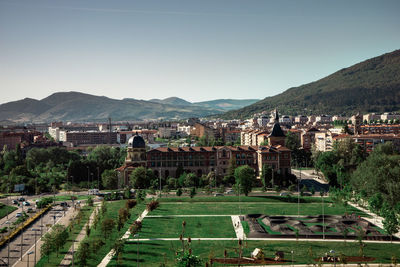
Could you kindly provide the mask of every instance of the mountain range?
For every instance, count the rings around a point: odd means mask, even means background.
[[[317,81],[289,89],[280,94],[266,98],[253,104],[237,110],[230,111],[220,116],[225,119],[242,118],[247,118],[252,116],[253,114],[278,108],[280,113],[289,115],[334,114],[352,115],[358,112],[366,113],[373,112],[389,112],[400,111],[400,49],[389,53],[369,59],[349,67],[340,70],[332,74]]]
[[[33,123],[57,121],[72,121],[77,122],[100,121],[105,121],[110,117],[115,121],[128,121],[158,119],[172,120],[193,117],[202,117],[224,112],[231,109],[236,109],[258,101],[259,100],[242,100],[222,99],[210,101],[193,103],[187,101],[176,97],[167,98],[162,100],[158,99],[154,99],[149,101],[130,98],[126,98],[121,100],[113,99],[103,96],[98,96],[76,92],[57,92],[41,100],[27,98],[17,101],[10,102],[0,105],[0,122],[7,123]]]

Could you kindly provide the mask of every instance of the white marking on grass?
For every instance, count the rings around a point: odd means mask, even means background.
[[[231,217],[233,226],[236,234],[237,239],[244,240],[242,239],[246,238],[244,231],[244,230],[241,223],[240,218],[238,215],[232,215]]]

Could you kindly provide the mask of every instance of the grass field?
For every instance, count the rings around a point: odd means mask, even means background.
[[[244,202],[241,203],[237,202],[218,203],[204,202],[181,202],[177,203],[171,202],[162,202],[159,208],[152,212],[152,215],[228,215],[251,214],[282,215],[297,215],[298,210],[296,204],[281,202],[272,202],[264,203],[252,202],[254,203]],[[343,215],[347,210],[347,213],[354,213],[363,216],[367,216],[366,214],[352,207],[347,207],[347,209],[341,205],[333,205],[330,203],[324,203],[325,215]],[[318,215],[322,214],[322,203],[300,203],[300,215]]]
[[[143,223],[142,229],[140,233],[140,238],[178,238],[182,232],[182,222],[185,221],[186,223],[184,235],[186,237],[201,237],[232,238],[236,237],[231,218],[230,216],[226,216],[222,217],[161,217],[145,218],[142,223]]]
[[[178,238],[182,231],[182,221],[186,221],[185,237],[236,237],[230,216],[185,217],[174,217],[169,215],[225,215],[252,214],[285,215],[297,215],[298,208],[297,201],[293,204],[293,199],[277,196],[253,197],[241,197],[241,203],[238,196],[225,196],[223,197],[196,197],[192,199],[187,197],[161,198],[159,207],[151,212],[150,216],[157,215],[166,217],[146,217],[143,221],[143,227],[139,238]],[[286,259],[291,259],[290,251],[294,251],[294,259],[296,264],[311,264],[310,251],[315,259],[320,257],[330,250],[335,250],[338,256],[342,253],[348,256],[359,256],[359,245],[352,241],[343,242],[267,241],[246,241],[243,256],[250,256],[250,252],[257,248],[263,248],[266,257],[272,257],[277,250],[285,251]],[[139,266],[176,266],[175,253],[182,248],[182,243],[178,241],[142,241],[138,243],[130,240],[125,246],[120,266],[135,266],[137,259],[137,252],[139,248]],[[238,257],[238,241],[192,241],[191,248],[194,254],[202,257],[203,265],[211,258],[223,258],[225,248],[229,257]],[[366,256],[377,257],[377,262],[390,263],[392,255],[400,255],[400,246],[396,244],[367,244],[363,251]],[[304,197],[300,205],[300,215],[322,215],[322,205],[320,198]],[[363,216],[368,216],[364,213],[354,208],[331,203],[329,198],[324,198],[324,210],[326,215],[342,215],[347,212]],[[249,233],[249,227],[246,222],[242,222],[245,233]],[[117,266],[116,256],[108,266]]]
[[[216,202],[282,202],[297,203],[298,201],[297,196],[279,196],[275,195],[255,196],[247,196],[241,195],[240,197],[235,195],[226,195],[224,196],[220,196],[216,197],[210,196],[197,196],[193,198],[187,197],[166,197],[158,199],[159,202],[189,202],[193,203],[194,202],[211,202],[215,203]],[[305,196],[299,198],[301,203],[320,203],[322,198],[318,197],[309,197]],[[328,203],[332,202],[329,197],[325,197],[324,202]]]
[[[49,257],[47,256],[42,257],[39,261],[36,266],[38,267],[45,266],[59,266],[59,265],[64,258],[65,256],[72,244],[72,241],[75,240],[84,225],[85,225],[93,210],[93,207],[83,206],[82,209],[83,214],[80,224],[76,223],[74,226],[72,231],[68,231],[69,235],[68,240],[64,245],[64,246],[59,252],[58,258],[56,253],[52,252]]]
[[[294,251],[293,256],[295,264],[304,264],[317,263],[313,259],[321,257],[327,252],[331,250],[335,250],[337,255],[343,254],[347,256],[359,256],[359,245],[355,242],[305,242],[301,241],[297,242],[271,241],[249,241],[244,242],[243,255],[249,257],[251,252],[256,248],[260,248],[264,251],[265,257],[273,257],[276,251],[285,251],[285,259],[291,260],[291,251]],[[160,266],[164,263],[167,266],[175,266],[175,252],[182,248],[182,243],[179,241],[157,241],[139,242],[139,246],[133,241],[125,245],[124,252],[122,256],[122,263],[118,266],[135,266],[137,259],[137,250],[139,247],[139,266]],[[235,241],[193,241],[191,245],[194,254],[199,256],[203,261],[203,265],[211,258],[223,258],[225,248],[229,257],[238,257],[238,243]],[[390,263],[391,257],[400,255],[400,246],[397,244],[366,244],[363,255],[376,258],[375,262]],[[108,266],[117,266],[115,257]],[[216,264],[212,266],[222,266]],[[286,263],[290,266],[291,262]],[[312,256],[309,256],[311,251]]]
[[[0,203],[1,204],[0,207],[0,219],[6,216],[10,213],[17,209],[18,208],[14,206],[10,206],[6,205]]]

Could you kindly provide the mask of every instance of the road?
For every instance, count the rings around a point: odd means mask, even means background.
[[[317,192],[328,192],[329,190],[329,184],[318,176],[318,175],[313,174],[312,170],[299,171],[299,170],[292,169],[292,173],[297,176],[299,180],[301,177],[300,184],[305,186],[310,190],[313,186],[315,190]]]
[[[9,266],[13,266],[27,251],[30,248],[35,244],[35,237],[37,241],[48,231],[50,227],[59,221],[65,213],[69,211],[70,207],[65,210],[60,206],[54,206],[39,219],[24,230],[23,233],[18,234],[15,238],[1,248],[0,253],[0,266],[6,266],[9,257],[10,262]],[[18,209],[8,215],[8,220],[6,216],[0,220],[0,228],[10,225],[17,220],[16,214],[19,212],[26,211],[28,207],[19,207]],[[31,203],[31,208],[36,212],[34,205],[33,199],[40,197],[41,196],[30,196],[24,198]],[[40,258],[39,247],[36,256],[37,260]],[[31,260],[33,264],[35,253],[31,255]],[[2,199],[3,204],[7,204],[7,200]],[[72,206],[72,202],[69,201],[68,205]],[[35,213],[27,213],[31,216],[35,214]],[[11,200],[9,200],[9,204],[12,205]],[[12,198],[16,200],[16,197]]]

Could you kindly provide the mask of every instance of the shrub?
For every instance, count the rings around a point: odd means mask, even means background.
[[[142,227],[142,222],[140,221],[136,221],[131,225],[130,229],[129,229],[131,234],[133,235],[140,231]]]
[[[181,188],[178,188],[176,192],[177,197],[178,196],[181,196],[182,195],[182,191]]]
[[[125,206],[127,209],[131,209],[135,207],[137,205],[137,201],[135,200],[127,200],[125,204]]]
[[[158,207],[159,206],[159,202],[155,200],[152,200],[151,202],[147,204],[147,209],[148,211],[152,211]]]

